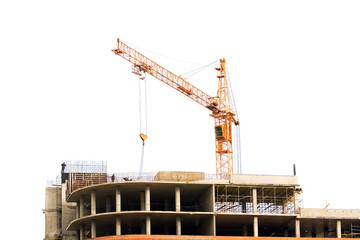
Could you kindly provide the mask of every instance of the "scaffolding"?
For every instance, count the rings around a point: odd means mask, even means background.
[[[294,214],[294,187],[259,187],[233,186],[219,185],[215,187],[216,202],[215,206],[216,212],[227,213],[254,213],[254,208],[253,204],[256,202],[257,204],[256,208],[258,213],[267,214]],[[254,202],[253,196],[253,192],[255,188],[257,198]]]

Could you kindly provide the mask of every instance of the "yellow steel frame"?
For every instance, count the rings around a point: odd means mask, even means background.
[[[232,123],[239,124],[236,114],[232,111],[229,96],[229,92],[227,82],[225,63],[225,59],[220,59],[220,67],[216,68],[219,72],[218,77],[219,79],[217,95],[216,97],[212,97],[189,83],[182,77],[175,74],[146,57],[118,39],[118,44],[117,49],[112,50],[115,54],[120,56],[134,65],[132,67],[132,72],[139,75],[143,73],[148,73],[186,96],[212,111],[211,115],[215,120],[215,132],[216,154],[216,174],[218,179],[228,179],[233,172],[233,159],[232,136]]]

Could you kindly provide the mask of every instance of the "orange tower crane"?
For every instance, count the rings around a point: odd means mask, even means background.
[[[218,72],[218,85],[217,96],[212,97],[194,86],[188,82],[182,77],[173,73],[130,47],[118,39],[117,49],[111,50],[116,54],[133,64],[132,68],[132,72],[140,76],[144,73],[147,73],[158,79],[198,103],[207,108],[212,112],[210,116],[214,118],[215,122],[216,169],[216,175],[217,179],[229,179],[233,172],[233,157],[232,134],[232,123],[239,125],[238,117],[231,107],[225,62],[225,59],[220,59],[220,67],[216,68]]]

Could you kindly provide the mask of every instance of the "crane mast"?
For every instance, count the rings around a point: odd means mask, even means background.
[[[173,73],[130,47],[118,39],[117,49],[111,50],[117,55],[132,63],[132,71],[134,74],[141,75],[147,73],[153,76],[201,105],[209,109],[213,113],[209,114],[215,119],[215,138],[216,160],[216,175],[217,179],[229,179],[231,174],[233,174],[233,158],[232,135],[232,123],[238,126],[239,122],[236,115],[231,108],[226,71],[225,59],[220,59],[220,66],[215,70],[219,71],[217,77],[219,78],[217,96],[212,97],[191,84],[182,77]]]

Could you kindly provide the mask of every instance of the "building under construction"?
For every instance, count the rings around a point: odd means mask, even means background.
[[[230,179],[215,180],[215,175],[207,175],[201,172],[166,172],[135,174],[127,173],[107,174],[106,162],[64,162],[59,176],[58,183],[46,188],[45,212],[45,239],[102,239],[107,240],[124,239],[239,239],[244,237],[301,238],[360,238],[360,209],[315,209],[303,208],[301,203],[302,191],[296,175],[231,175]]]

